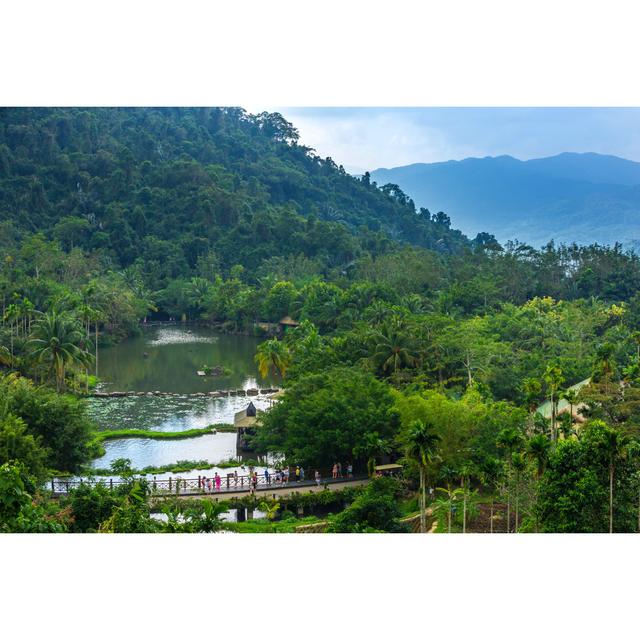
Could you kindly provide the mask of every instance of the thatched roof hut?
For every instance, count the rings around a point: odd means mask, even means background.
[[[260,426],[260,415],[262,412],[257,410],[253,402],[250,402],[248,406],[243,410],[234,414],[234,426],[238,429],[254,428]]]
[[[298,322],[294,320],[289,316],[285,316],[279,321],[279,325],[284,328],[285,327],[295,327],[299,326],[299,322]]]

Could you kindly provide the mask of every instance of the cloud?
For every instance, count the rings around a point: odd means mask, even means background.
[[[553,155],[566,151],[607,153],[640,161],[640,109],[625,108],[486,108],[283,108],[277,109],[299,129],[303,143],[314,148],[322,157],[331,156],[335,162],[354,172],[421,162],[436,162],[473,156],[510,155],[523,159]]]

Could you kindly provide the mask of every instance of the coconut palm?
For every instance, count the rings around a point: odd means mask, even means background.
[[[414,342],[406,326],[398,319],[393,319],[382,326],[380,330],[375,331],[372,335],[374,346],[374,352],[371,359],[377,367],[386,373],[391,372],[396,376],[400,368],[416,366],[417,358],[417,353]]]
[[[403,435],[403,441],[405,452],[405,456],[409,459],[414,461],[419,466],[420,480],[420,532],[426,533],[426,481],[428,466],[436,460],[437,456],[437,448],[440,440],[440,436],[434,432],[434,428],[431,424],[418,420],[414,420],[409,426],[407,430]]]
[[[32,356],[37,362],[47,365],[50,373],[55,377],[57,390],[61,391],[64,387],[67,368],[77,365],[86,365],[91,359],[90,353],[82,348],[83,333],[78,323],[70,318],[66,314],[53,311],[48,313],[41,313],[33,328],[32,337],[26,344]]]
[[[270,370],[273,369],[279,374],[281,378],[284,378],[287,370],[291,363],[291,353],[287,345],[276,338],[263,342],[258,346],[255,358],[260,374],[263,378],[267,376]]]

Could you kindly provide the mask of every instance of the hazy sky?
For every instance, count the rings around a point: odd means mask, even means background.
[[[349,171],[358,173],[382,167],[391,167],[420,162],[432,162],[507,154],[522,159],[549,156],[565,151],[605,153],[640,161],[640,108],[369,108],[298,108],[272,109],[279,111],[299,129],[303,143],[315,149],[323,157],[330,156]]]

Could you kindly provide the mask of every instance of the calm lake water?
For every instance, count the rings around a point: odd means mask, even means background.
[[[278,384],[276,377],[260,378],[254,358],[260,339],[254,337],[221,335],[205,328],[176,326],[147,327],[141,336],[128,339],[100,352],[100,391],[166,391],[184,394],[222,389],[271,387]],[[176,431],[203,427],[216,423],[232,423],[234,413],[244,409],[251,400],[260,409],[269,408],[268,397],[246,397],[238,396],[222,398],[194,397],[183,395],[170,397],[156,396],[134,396],[115,398],[90,398],[89,414],[101,429],[136,428],[166,431]],[[106,455],[92,462],[95,468],[106,468],[117,458],[129,458],[135,468],[168,464],[181,460],[206,460],[212,464],[235,456],[235,433],[218,433],[191,439],[167,441],[140,439],[124,439],[105,442]],[[205,365],[226,367],[230,375],[201,378],[195,373]]]

